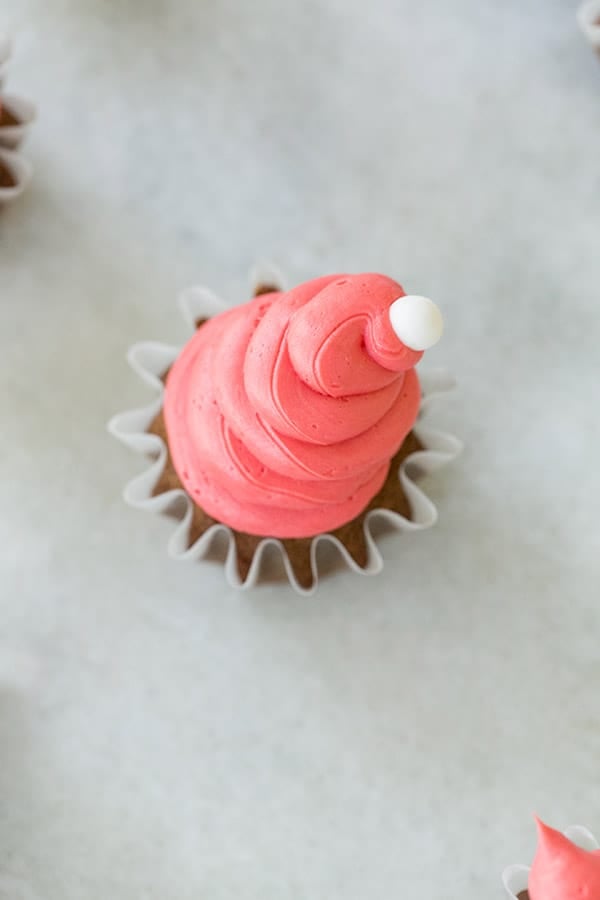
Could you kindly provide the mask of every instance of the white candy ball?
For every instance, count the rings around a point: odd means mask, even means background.
[[[407,295],[394,301],[389,308],[390,322],[395,333],[401,342],[406,346],[416,351],[422,351],[428,349],[438,342],[443,332],[443,320],[440,310],[432,301],[425,297],[416,295]]]

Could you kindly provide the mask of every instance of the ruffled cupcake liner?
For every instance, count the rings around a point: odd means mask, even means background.
[[[162,412],[164,383],[163,379],[179,353],[179,348],[155,342],[134,344],[127,355],[131,367],[158,395],[149,406],[118,414],[109,422],[109,432],[127,446],[152,460],[148,468],[125,485],[124,500],[132,507],[151,512],[174,515],[180,520],[168,543],[168,554],[175,559],[196,560],[207,555],[218,536],[224,536],[226,545],[224,565],[226,578],[232,587],[247,589],[254,587],[264,572],[268,558],[273,551],[281,557],[288,582],[299,594],[310,595],[316,591],[319,582],[318,549],[323,545],[333,546],[351,570],[361,574],[375,575],[384,567],[374,532],[376,522],[383,522],[398,531],[419,531],[432,526],[437,519],[436,507],[414,480],[443,467],[458,455],[462,445],[454,436],[439,431],[428,424],[430,406],[434,397],[452,388],[454,382],[447,374],[438,372],[421,378],[424,395],[418,421],[413,430],[417,449],[402,460],[397,475],[410,511],[410,518],[387,508],[375,508],[366,513],[362,522],[365,550],[364,564],[359,564],[342,541],[332,534],[321,534],[309,539],[309,576],[300,578],[290,558],[289,542],[274,538],[254,539],[250,559],[242,560],[236,533],[222,523],[211,522],[203,533],[190,544],[189,536],[196,505],[181,487],[156,493],[157,487],[170,460],[167,446],[161,435],[148,432]],[[182,295],[180,303],[185,320],[193,331],[203,321],[227,310],[228,306],[206,288],[192,288]],[[255,293],[281,288],[282,278],[276,270],[263,268],[253,273]]]
[[[15,95],[2,93],[5,76],[12,49],[9,39],[0,34],[0,205],[8,203],[17,198],[24,190],[31,178],[32,166],[15,152],[24,139],[31,124],[35,118],[36,112],[34,105],[28,101]]]
[[[584,35],[594,50],[600,55],[600,0],[586,0],[580,6],[578,10],[577,17],[579,25]]]
[[[32,176],[32,167],[22,156],[11,150],[0,148],[0,205],[10,202],[15,199],[24,191]]]
[[[503,871],[502,880],[507,896],[512,900],[529,900],[528,883],[530,867],[522,865],[511,865]],[[564,833],[567,838],[580,847],[587,850],[597,850],[600,846],[591,832],[582,826],[575,825],[566,829]]]
[[[12,149],[17,148],[25,138],[30,125],[34,121],[36,113],[34,105],[29,101],[11,94],[3,94],[0,99],[0,146]]]

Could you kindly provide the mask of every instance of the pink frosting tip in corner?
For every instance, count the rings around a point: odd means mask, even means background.
[[[531,900],[600,900],[600,850],[590,851],[579,847],[558,831],[549,827],[536,817],[538,832],[538,845],[535,857],[530,871],[528,889]]]

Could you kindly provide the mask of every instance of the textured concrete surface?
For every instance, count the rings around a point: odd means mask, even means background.
[[[0,216],[0,418],[2,426],[0,509],[0,896],[4,900],[366,900],[397,897],[431,900],[500,897],[500,871],[506,863],[531,859],[534,809],[559,828],[577,820],[600,833],[600,673],[598,403],[600,255],[600,66],[575,27],[575,4],[559,0],[502,3],[324,0],[285,5],[274,0],[181,0],[112,4],[83,0],[3,0],[0,27],[16,39],[9,88],[37,100],[41,116],[25,149],[37,172],[30,192]],[[244,298],[247,269],[257,257],[274,258],[295,282],[333,270],[383,270],[444,306],[448,332],[428,363],[453,368],[461,388],[439,411],[438,422],[463,437],[468,448],[459,461],[430,481],[441,515],[435,530],[384,544],[387,568],[375,581],[343,573],[308,601],[271,585],[244,596],[227,589],[218,567],[175,565],[165,555],[170,525],[125,508],[119,490],[141,463],[104,433],[108,416],[149,396],[123,363],[127,345],[145,337],[177,342],[184,332],[174,305],[180,287],[207,282],[233,301]]]

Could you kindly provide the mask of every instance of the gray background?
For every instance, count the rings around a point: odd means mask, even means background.
[[[0,567],[0,872],[23,881],[22,895],[47,900],[151,900],[363,900],[398,897],[432,900],[499,896],[502,866],[532,858],[534,809],[559,828],[577,820],[600,833],[600,675],[598,401],[600,254],[600,65],[578,33],[570,0],[514,0],[506,3],[327,0],[288,4],[275,0],[155,0],[138,4],[68,0],[3,0],[0,23],[16,40],[9,87],[39,102],[40,116],[25,150],[37,170],[30,193],[0,216],[1,515]],[[275,258],[295,282],[331,271],[381,270],[440,303],[448,332],[427,363],[452,368],[461,386],[435,418],[466,440],[464,456],[430,483],[442,516],[435,530],[385,543],[386,571],[374,581],[342,573],[308,601],[276,586],[241,595],[227,588],[218,566],[174,564],[165,555],[170,524],[124,507],[119,490],[143,464],[105,434],[105,419],[150,397],[123,362],[127,345],[144,337],[176,342],[185,334],[174,299],[189,282],[207,282],[234,303],[246,297],[246,271],[257,257]]]

